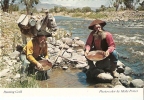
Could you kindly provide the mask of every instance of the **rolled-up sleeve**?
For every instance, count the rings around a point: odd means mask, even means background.
[[[92,32],[91,32],[87,39],[85,46],[85,47],[86,50],[90,50],[92,43],[93,39],[93,35]]]
[[[25,52],[27,59],[31,62],[35,64],[37,64],[37,60],[33,57],[33,46],[32,41],[29,41],[25,47],[24,47],[23,51]]]

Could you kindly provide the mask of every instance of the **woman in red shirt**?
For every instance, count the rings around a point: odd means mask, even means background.
[[[118,59],[118,56],[116,50],[115,50],[116,48],[112,34],[110,32],[104,31],[103,27],[106,25],[106,22],[101,20],[94,20],[90,25],[88,28],[92,30],[92,31],[88,37],[87,42],[86,40],[85,51],[86,49],[85,54],[86,55],[90,52],[88,51],[97,50],[101,50],[105,51],[105,56],[109,58],[111,63],[111,73],[114,77],[118,77],[119,74],[116,72],[116,68]],[[95,67],[95,64],[94,66],[93,61],[88,60],[88,63],[90,67],[91,68]]]

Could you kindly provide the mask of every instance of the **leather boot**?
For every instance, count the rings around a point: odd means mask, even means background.
[[[119,73],[116,71],[117,65],[118,64],[111,63],[111,74],[114,78],[118,78],[119,77]]]

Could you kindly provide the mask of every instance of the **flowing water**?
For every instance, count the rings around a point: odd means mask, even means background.
[[[135,78],[144,80],[144,21],[142,20],[140,20],[136,21],[130,20],[126,22],[123,21],[119,22],[108,22],[104,29],[112,33],[116,44],[116,49],[120,55],[125,56],[123,57],[128,57],[128,59],[119,58],[119,60],[132,69],[134,73],[131,77],[137,79]],[[48,80],[49,84],[49,87],[89,87],[93,86],[91,85],[88,83],[87,83],[85,74],[80,70],[70,70],[66,71],[60,70],[55,70],[50,73],[50,75],[51,79]],[[88,29],[88,27],[92,21],[93,20],[88,20],[80,18],[76,18],[59,16],[55,16],[58,27],[67,30],[68,32],[72,32],[72,37],[78,37],[85,42],[91,30]]]

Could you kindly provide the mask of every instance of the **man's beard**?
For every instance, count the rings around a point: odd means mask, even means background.
[[[95,40],[96,39],[102,39],[102,40],[106,38],[106,36],[105,32],[101,30],[102,31],[96,31],[93,35]]]
[[[44,46],[45,48],[47,44],[46,41],[43,41],[38,45],[43,48]]]

